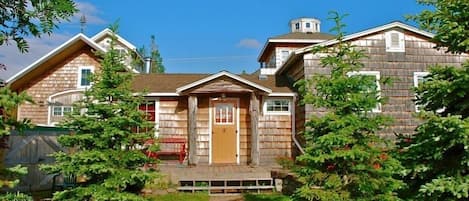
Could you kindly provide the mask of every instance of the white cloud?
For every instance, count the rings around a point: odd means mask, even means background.
[[[24,68],[28,66],[38,59],[46,54],[73,36],[69,34],[65,33],[56,33],[49,35],[43,35],[42,38],[26,38],[29,45],[29,52],[24,54],[20,53],[16,46],[16,42],[12,42],[8,45],[4,45],[0,46],[0,63],[5,64],[7,69],[6,71],[0,71],[0,78],[6,80]]]
[[[254,49],[259,48],[263,45],[260,42],[255,39],[247,38],[243,39],[241,39],[236,46],[239,47],[246,48],[250,48]]]
[[[103,19],[99,17],[100,13],[99,9],[94,5],[92,3],[86,2],[76,2],[76,6],[79,11],[72,17],[71,22],[73,23],[80,22],[80,18],[84,15],[86,19],[86,24],[99,25],[106,24],[107,22]]]

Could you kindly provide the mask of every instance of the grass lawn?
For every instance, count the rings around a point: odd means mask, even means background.
[[[209,197],[208,193],[204,192],[206,193],[172,193],[164,195],[160,195],[150,196],[151,200],[158,201],[203,201],[209,201]]]
[[[275,194],[248,194],[244,195],[244,197],[245,201],[291,201],[291,199],[287,196],[279,194]]]

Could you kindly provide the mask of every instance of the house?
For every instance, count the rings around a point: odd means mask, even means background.
[[[391,116],[394,120],[392,124],[381,132],[382,137],[394,138],[396,133],[411,134],[420,122],[414,115],[419,108],[413,101],[415,94],[412,89],[422,82],[430,67],[436,64],[458,66],[469,58],[467,54],[454,54],[448,53],[443,49],[435,49],[435,43],[431,42],[433,34],[416,28],[400,22],[392,22],[387,24],[345,36],[343,41],[351,44],[364,52],[367,57],[362,60],[364,67],[358,72],[351,72],[351,74],[361,74],[375,77],[377,86],[380,91],[380,95],[387,100],[383,105],[377,105],[373,112]],[[275,73],[276,77],[283,77],[288,80],[291,86],[298,80],[309,78],[317,74],[327,74],[330,70],[320,65],[321,55],[311,53],[313,46],[322,46],[331,47],[338,43],[336,39],[324,41],[307,47],[297,49],[291,52],[289,57],[270,71]],[[324,111],[309,105],[299,106],[295,107],[295,130],[299,133],[305,129],[305,123],[311,115],[321,115]],[[383,86],[378,80],[389,77],[393,83]],[[263,56],[270,54],[262,52]]]
[[[327,73],[328,69],[320,66],[320,56],[310,52],[314,46],[333,46],[338,43],[331,34],[320,33],[320,21],[313,18],[300,18],[290,21],[290,33],[274,37],[268,39],[258,58],[260,69],[257,73],[246,75],[239,75],[224,71],[212,74],[147,74],[134,71],[136,75],[133,81],[133,90],[138,91],[146,90],[146,101],[140,108],[155,122],[155,136],[162,138],[182,138],[187,141],[188,163],[194,165],[234,164],[239,165],[273,165],[277,157],[291,157],[296,149],[301,147],[296,139],[297,134],[305,130],[305,123],[310,115],[320,115],[321,111],[309,105],[300,106],[294,85],[296,81],[313,76],[318,73]],[[432,48],[436,45],[431,42],[432,34],[399,22],[394,22],[346,36],[344,40],[351,43],[365,52],[368,57],[362,60],[365,66],[361,71],[352,73],[373,76],[378,80],[387,76],[394,80],[393,84],[383,86],[377,81],[382,96],[388,99],[387,103],[377,106],[373,112],[389,115],[395,119],[394,123],[383,131],[383,136],[390,136],[394,133],[412,133],[419,121],[412,115],[418,108],[413,102],[414,95],[412,88],[420,83],[431,65],[438,64],[457,65],[467,59],[467,55],[454,55]],[[72,110],[71,104],[82,98],[82,92],[93,84],[87,79],[87,75],[99,69],[99,59],[92,51],[106,51],[111,31],[105,30],[90,38],[80,33],[35,62],[8,80],[7,83],[13,90],[26,92],[33,97],[37,105],[25,104],[18,107],[18,118],[30,118],[36,125],[53,126],[62,119],[64,114]],[[118,35],[118,48],[123,52],[134,52],[136,47]]]
[[[238,75],[225,71],[213,74],[141,74],[135,70],[136,75],[133,82],[133,90],[138,91],[146,91],[146,101],[140,108],[155,122],[155,136],[162,138],[181,138],[187,141],[188,162],[193,165],[202,164],[252,164],[257,165],[274,164],[277,156],[291,156],[293,129],[294,107],[295,95],[287,84],[286,80],[278,79],[274,76]],[[90,38],[82,34],[78,34],[6,81],[14,91],[26,91],[37,104],[25,104],[18,106],[18,119],[28,118],[36,125],[52,127],[63,119],[65,114],[72,111],[72,104],[83,97],[83,91],[92,85],[87,76],[100,68],[99,59],[93,52],[107,50],[112,32],[107,29]],[[117,49],[123,52],[135,51],[135,47],[117,34]],[[128,65],[130,60],[126,59]]]

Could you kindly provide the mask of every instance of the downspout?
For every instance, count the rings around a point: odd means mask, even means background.
[[[296,96],[297,95],[293,96],[293,101],[292,101],[295,107],[292,110],[292,139],[297,147],[301,153],[302,154],[306,153],[305,152],[298,140],[296,138],[296,104]]]

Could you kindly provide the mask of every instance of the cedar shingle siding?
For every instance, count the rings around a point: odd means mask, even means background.
[[[391,126],[382,131],[382,135],[386,137],[393,137],[395,133],[412,133],[420,121],[412,116],[416,112],[413,100],[415,95],[412,89],[414,86],[414,72],[422,72],[429,71],[430,67],[436,64],[445,65],[453,65],[458,66],[469,57],[466,55],[456,55],[447,53],[443,50],[434,49],[435,43],[429,42],[429,38],[412,33],[414,32],[405,31],[405,52],[386,52],[384,32],[380,32],[349,41],[354,45],[365,52],[367,57],[362,60],[364,67],[361,71],[379,71],[381,80],[388,77],[393,81],[390,85],[381,85],[381,95],[387,99],[386,103],[382,105],[382,114],[391,116],[394,120]],[[302,62],[297,62],[285,71],[285,74],[293,80],[296,81],[304,77],[302,70],[307,77],[313,76],[316,74],[328,73],[328,69],[323,67],[319,64],[320,60],[319,56],[308,53],[303,56]],[[306,104],[305,109],[306,117],[313,115],[319,115],[323,112]],[[297,109],[297,113],[304,114],[301,107]],[[301,129],[300,122],[297,125],[297,129]],[[296,119],[301,121],[301,118]]]

